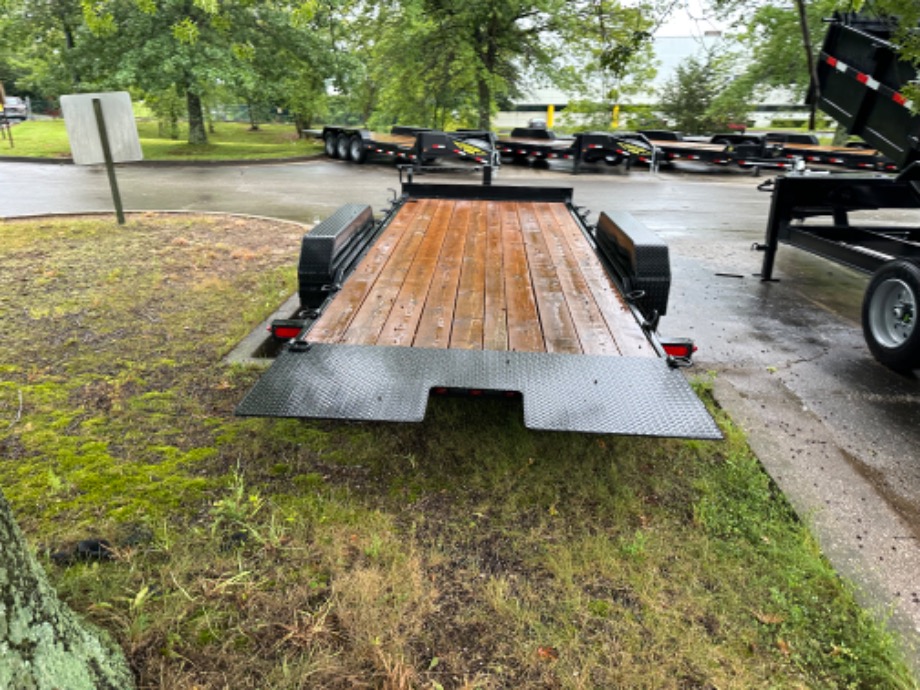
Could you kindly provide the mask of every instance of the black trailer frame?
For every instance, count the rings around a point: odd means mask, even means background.
[[[849,213],[885,208],[920,209],[920,167],[915,166],[896,178],[878,175],[870,177],[857,174],[840,174],[832,176],[784,176],[760,186],[773,194],[764,244],[756,245],[764,254],[761,271],[762,281],[772,281],[776,254],[780,243],[802,249],[862,272],[873,273],[886,263],[898,258],[920,259],[920,227],[864,225],[851,225]],[[805,224],[805,219],[829,216],[831,224]]]

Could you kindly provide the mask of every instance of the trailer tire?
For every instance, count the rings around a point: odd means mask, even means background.
[[[920,368],[920,328],[917,324],[918,310],[920,303],[920,266],[909,260],[899,259],[884,264],[876,271],[867,287],[862,307],[862,326],[867,345],[876,359],[890,369],[904,373]]]
[[[343,160],[349,160],[349,136],[343,133],[338,135],[336,142],[337,157]]]
[[[324,146],[326,155],[331,158],[337,158],[338,156],[336,140],[336,134],[333,132],[327,132],[324,137]]]
[[[352,161],[359,164],[364,163],[367,157],[367,151],[364,145],[363,139],[357,135],[353,135],[349,142],[349,156]]]

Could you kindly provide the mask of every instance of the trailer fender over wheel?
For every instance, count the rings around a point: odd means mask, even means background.
[[[336,134],[332,132],[326,132],[324,139],[325,154],[333,159],[338,157]]]
[[[349,160],[350,156],[349,153],[350,145],[349,147],[350,140],[348,135],[343,133],[344,134],[339,134],[336,141],[337,157],[343,160]]]
[[[365,148],[363,139],[357,135],[353,135],[349,142],[349,158],[354,162],[359,164],[364,163],[367,157],[367,149]]]
[[[899,259],[883,264],[873,276],[866,290],[862,308],[862,322],[864,335],[869,349],[879,362],[895,371],[908,372],[920,367],[920,327],[917,322],[920,299],[920,265],[909,260]]]

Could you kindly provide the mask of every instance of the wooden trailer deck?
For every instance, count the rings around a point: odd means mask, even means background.
[[[535,429],[720,439],[720,432],[673,359],[664,357],[658,334],[645,332],[610,274],[624,275],[622,250],[638,265],[630,275],[660,299],[658,279],[671,281],[666,251],[631,219],[621,218],[623,226],[610,227],[611,217],[602,215],[604,248],[599,253],[571,203],[571,189],[450,185],[406,185],[398,204],[377,224],[366,225],[371,209],[348,204],[305,237],[299,273],[303,285],[335,290],[317,310],[308,309],[310,323],[285,347],[236,410],[239,415],[400,422],[422,421],[432,391],[521,397],[525,426]],[[353,238],[362,249],[349,262],[341,284],[326,283],[330,264],[320,258],[340,231],[345,235],[366,228]]]
[[[401,208],[304,339],[316,343],[604,355],[655,356],[655,352],[601,264],[565,203],[558,202],[498,201],[410,198]]]

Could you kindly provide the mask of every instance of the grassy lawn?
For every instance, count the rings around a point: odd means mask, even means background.
[[[298,139],[292,125],[265,124],[256,131],[250,131],[248,125],[239,123],[215,123],[215,131],[209,135],[208,145],[194,146],[187,144],[187,127],[183,124],[178,141],[160,135],[156,122],[139,121],[138,129],[145,160],[250,160],[295,157],[321,153],[322,143],[316,139]],[[28,121],[12,127],[13,147],[7,139],[0,139],[0,161],[5,156],[69,159],[71,154],[64,121],[60,120]]]
[[[232,411],[260,371],[221,361],[235,343],[294,291],[299,226],[227,218],[135,214],[124,227],[98,218],[0,223],[0,484],[63,597],[81,613],[110,631],[127,653],[142,688],[325,688],[438,689],[561,688],[916,688],[891,636],[861,609],[745,444],[744,437],[712,402],[705,380],[696,384],[727,436],[721,443],[531,432],[523,427],[520,401],[436,399],[419,426],[235,418]],[[83,560],[73,545],[89,537],[110,542],[111,559]]]

